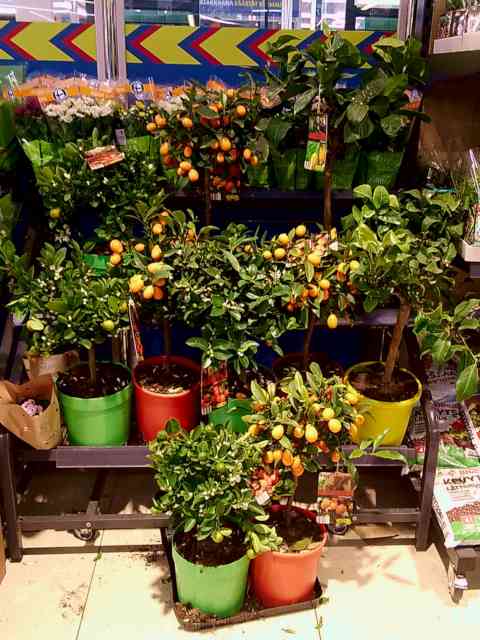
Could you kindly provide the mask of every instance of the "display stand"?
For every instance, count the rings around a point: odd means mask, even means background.
[[[47,529],[75,531],[82,540],[93,540],[98,529],[160,529],[163,537],[169,525],[168,515],[132,514],[102,514],[99,507],[108,471],[118,470],[149,469],[148,446],[135,444],[118,447],[95,447],[61,446],[45,451],[33,450],[0,426],[0,489],[5,513],[8,556],[13,561],[21,561],[23,556],[22,533]],[[440,437],[440,433],[435,418],[429,391],[425,388],[421,401],[427,427],[426,449],[421,480],[410,476],[405,480],[412,498],[407,505],[398,506],[394,505],[359,508],[353,516],[353,524],[403,523],[416,525],[415,538],[395,538],[379,542],[388,544],[413,543],[419,552],[428,548],[429,540],[433,491]],[[16,466],[22,470],[20,477],[26,473],[31,465],[53,463],[56,469],[89,469],[97,471],[97,478],[86,511],[78,514],[30,515],[19,515],[17,503],[18,497]],[[382,310],[354,322],[352,326],[368,328],[386,328],[395,324],[395,310]],[[401,469],[403,462],[380,459],[367,455],[355,461],[359,469],[382,469],[383,474]],[[412,332],[407,330],[407,345],[412,368],[420,379],[424,381],[419,359],[418,344]],[[337,545],[363,545],[364,541],[336,537],[332,542]],[[401,453],[408,459],[415,458],[415,449],[405,446],[395,448],[387,447]],[[353,449],[347,446],[346,451]]]

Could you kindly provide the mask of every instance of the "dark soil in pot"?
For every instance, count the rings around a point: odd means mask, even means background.
[[[349,381],[352,386],[366,397],[380,401],[393,402],[397,402],[410,399],[415,396],[418,391],[418,386],[416,380],[406,371],[399,369],[394,370],[391,384],[386,387],[383,381],[384,366],[380,363],[365,365],[363,369],[356,368],[356,370],[349,375]]]
[[[313,543],[322,541],[324,536],[323,530],[316,521],[309,518],[295,509],[283,510],[273,510],[270,512],[269,519],[266,524],[271,526],[275,526],[277,534],[283,538],[285,544],[289,547],[288,551],[295,551],[295,544],[301,541],[308,539]]]
[[[243,370],[241,378],[232,373],[229,378],[230,397],[238,399],[245,399],[251,397],[251,383],[254,379],[261,387],[265,388],[268,382],[276,382],[276,377],[272,370],[271,370],[266,367],[260,366],[258,370]]]
[[[233,528],[233,532],[231,536],[225,537],[221,543],[214,542],[210,537],[203,540],[197,540],[193,530],[187,533],[183,532],[179,532],[175,535],[174,542],[177,549],[181,556],[191,563],[200,564],[206,566],[216,566],[233,563],[243,557],[246,552],[246,548],[243,542],[245,534],[238,529]]]
[[[57,386],[60,392],[73,397],[86,398],[96,398],[111,395],[125,388],[130,382],[130,374],[124,367],[110,363],[100,363],[96,364],[97,380],[95,385],[91,384],[89,368],[87,364],[83,364],[79,365],[67,372],[60,374],[57,381]]]
[[[176,394],[189,389],[199,382],[199,376],[193,371],[175,363],[164,363],[162,364],[147,364],[138,368],[136,375],[136,380],[139,385],[145,389],[153,393],[164,394]]]
[[[292,353],[280,358],[274,362],[273,367],[275,375],[280,379],[288,375],[292,368],[301,371],[305,370],[303,353]],[[329,359],[327,355],[323,353],[310,353],[308,360],[308,367],[312,362],[316,362],[320,367],[324,376],[329,377],[333,375],[337,375],[342,376],[344,372],[342,366],[338,363]]]

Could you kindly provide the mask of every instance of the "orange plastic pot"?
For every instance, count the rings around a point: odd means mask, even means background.
[[[256,597],[265,607],[277,607],[302,602],[313,598],[314,592],[314,587],[317,577],[317,566],[328,536],[325,526],[318,524],[323,532],[323,538],[321,544],[313,550],[294,553],[268,552],[255,558],[251,564],[251,586]],[[294,509],[302,513],[310,519],[315,520],[315,514],[295,507]],[[277,505],[272,509],[279,510],[284,510],[288,507]]]
[[[153,440],[157,435],[159,431],[163,430],[169,420],[174,419],[178,421],[183,429],[190,430],[198,425],[200,418],[200,366],[191,360],[180,356],[157,356],[142,361],[135,368],[132,376],[135,393],[137,425],[146,442]],[[143,368],[152,365],[163,364],[167,361],[183,367],[198,375],[198,382],[190,389],[174,394],[168,394],[154,393],[142,387],[138,382],[138,377]]]

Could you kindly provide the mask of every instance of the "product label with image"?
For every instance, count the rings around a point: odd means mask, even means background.
[[[328,137],[328,115],[320,106],[314,108],[309,120],[309,129],[304,168],[310,171],[321,172],[325,171],[327,153]]]
[[[206,368],[202,367],[201,372],[201,411],[202,415],[206,415],[215,409],[224,406],[227,402],[229,396],[228,381],[228,370],[226,362],[222,362],[219,367],[215,369],[211,367]]]

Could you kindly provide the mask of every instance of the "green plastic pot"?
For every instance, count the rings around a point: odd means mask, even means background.
[[[245,433],[247,430],[247,424],[242,420],[243,416],[251,414],[251,400],[245,400],[229,399],[227,404],[212,411],[209,415],[209,422],[214,425],[217,426],[223,425],[228,427],[233,431],[237,433]]]
[[[84,253],[83,256],[84,262],[95,271],[99,275],[107,272],[108,267],[109,257],[105,255],[90,254]]]
[[[214,567],[191,563],[181,556],[174,545],[173,550],[178,597],[180,602],[194,607],[207,614],[215,615],[220,618],[225,618],[236,614],[242,609],[246,592],[249,564],[250,562],[246,555],[234,562]]]
[[[129,437],[131,413],[132,386],[130,382],[126,387],[115,393],[107,396],[95,398],[83,398],[75,397],[59,392],[59,399],[67,429],[70,444],[81,446],[120,446],[126,444]]]

